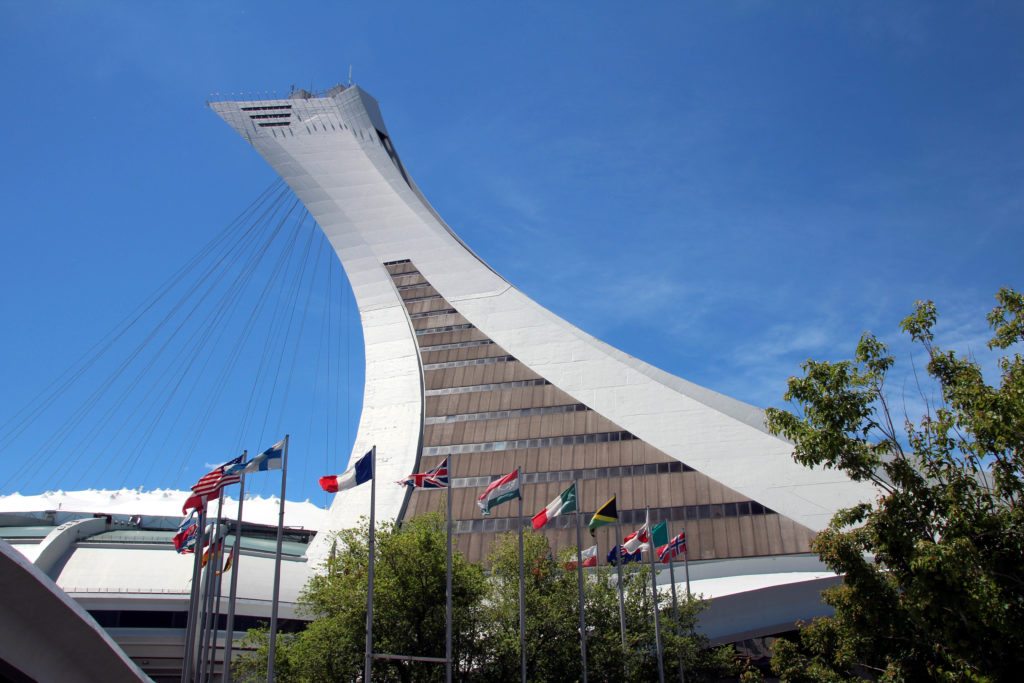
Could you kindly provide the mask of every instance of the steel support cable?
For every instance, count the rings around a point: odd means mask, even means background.
[[[283,419],[288,407],[288,401],[291,391],[299,350],[301,348],[308,317],[310,299],[312,294],[316,275],[315,264],[310,275],[310,281],[306,288],[306,296],[301,310],[299,327],[292,350],[292,359],[288,369],[284,392],[279,408],[278,419],[275,430],[279,435],[282,431]],[[302,268],[296,290],[296,304],[302,289],[302,285],[305,280],[304,276],[309,260],[310,249],[314,238],[319,231],[314,221],[309,232],[309,237],[302,260]],[[323,245],[322,240],[318,244],[318,257]],[[303,461],[304,469],[309,457],[304,456]],[[289,321],[289,334],[293,323]],[[306,452],[310,450],[307,441]],[[296,309],[292,308],[292,316]],[[304,476],[302,482],[306,481]]]
[[[223,383],[220,389],[216,394],[211,396],[207,404],[207,409],[202,412],[192,431],[192,440],[187,449],[179,467],[178,479],[180,479],[186,465],[193,455],[207,424],[212,416],[212,407],[218,399],[223,388]],[[254,321],[259,312],[263,309],[265,298],[287,258],[294,248],[297,232],[293,232],[290,239],[286,244],[265,286],[260,295],[260,299],[251,319]],[[295,209],[300,204],[296,198],[291,204],[287,213],[280,221],[278,227],[278,233],[286,226]],[[226,367],[222,376],[227,377],[234,363],[230,367]],[[243,333],[243,339],[247,338],[249,334]]]
[[[168,391],[164,378],[170,375],[184,364],[186,372],[209,336],[206,332],[216,323],[215,317],[224,306],[225,299],[230,299],[234,288],[238,283],[237,278],[228,292],[221,297],[220,303],[209,312],[206,319],[182,346],[176,357],[171,359],[161,374],[140,399],[135,403],[135,407],[122,422],[121,428],[117,429],[113,436],[118,437],[131,421],[146,407],[143,417],[157,409],[157,415],[150,423],[146,433],[152,433],[185,375],[180,375],[179,380],[173,391]],[[149,372],[177,335],[186,325],[208,296],[219,289],[221,281],[226,278],[226,269],[223,276],[216,281],[181,323],[130,385],[123,392],[121,397],[108,413],[112,415],[112,411],[119,410],[142,380],[149,377]],[[150,399],[159,391],[165,396],[164,409],[159,409]],[[130,441],[142,426],[143,421],[141,417],[126,439]],[[118,456],[106,459],[107,465],[98,477],[102,479],[110,465],[119,460]],[[250,242],[258,245],[255,232]],[[137,458],[131,458],[130,463],[133,467]],[[96,426],[105,427],[108,420]],[[119,455],[127,444],[122,444]],[[90,446],[95,435],[87,442]]]
[[[260,444],[264,443],[266,428],[273,405],[282,366],[292,332],[294,316],[301,290],[301,285],[306,269],[307,261],[304,257],[300,263],[300,268],[293,282],[290,305],[288,305],[288,320],[285,326],[285,333],[279,346],[280,350],[277,356],[277,363],[266,404],[266,408],[258,442]],[[314,233],[314,228],[309,230],[309,235],[306,242],[305,252],[308,257]],[[285,291],[279,299],[279,304],[283,304]],[[276,310],[272,320],[279,319]]]
[[[218,287],[228,271],[218,266],[235,253],[244,250],[248,246],[246,242],[252,242],[258,233],[250,228],[237,245],[231,245],[226,253],[221,256],[214,268],[205,273],[201,281],[191,288],[188,295],[177,303],[156,329],[143,341],[122,365],[105,386],[101,386],[101,393],[105,394],[108,387],[113,385],[156,336],[165,324],[170,324],[180,308],[190,301],[195,293],[201,291],[202,284],[216,273],[217,275],[198,299],[186,316],[144,368],[122,393],[121,398],[115,400],[115,405],[110,408],[104,418],[95,424],[91,435],[86,437],[90,445],[97,432],[105,427],[114,412],[130,395],[133,390],[191,317],[191,316]],[[103,397],[98,394],[93,404],[87,404],[88,410],[82,413],[77,422],[70,425],[73,429]],[[59,446],[71,434],[70,430],[60,441]],[[79,450],[78,459],[86,451]]]
[[[185,296],[175,303],[172,308],[149,333],[119,365],[113,373],[96,389],[55,434],[50,437],[36,452],[35,456],[26,461],[26,465],[36,464],[35,468],[27,469],[34,474],[48,461],[37,456],[47,450],[57,450],[99,402],[109,389],[127,370],[132,363],[165,326],[171,323],[179,311],[221,267],[230,256],[240,248],[237,243],[229,245],[227,250],[201,275],[199,280],[190,286]],[[255,226],[250,226],[243,235],[240,243],[244,245],[246,240],[254,233]],[[78,451],[73,464],[80,460],[85,451]],[[272,206],[264,212],[274,210]]]
[[[253,375],[253,382],[239,426],[237,442],[240,446],[248,432],[250,422],[254,417],[260,388],[268,361],[271,348],[275,338],[274,334],[265,334],[259,362]],[[298,230],[292,233],[291,243],[288,249],[283,251],[276,264],[271,277],[267,279],[266,285],[259,299],[259,307],[256,313],[262,313],[269,299],[268,295],[273,286],[277,284],[279,278],[283,281],[287,281],[287,270],[285,266],[298,237]],[[274,309],[275,313],[271,315],[271,326],[280,300],[280,293]],[[282,268],[286,274],[281,275]]]
[[[141,303],[64,371],[53,380],[0,426],[0,439],[8,443],[23,432],[76,380],[96,363],[110,347],[122,337],[148,312],[183,280],[186,275],[200,264],[221,244],[228,240],[232,233],[244,225],[243,219],[258,207],[275,188],[279,188],[283,183],[279,179],[269,187],[223,230],[209,242],[183,266],[160,285],[157,290]]]
[[[195,374],[192,392],[188,395],[194,395],[199,382],[213,357],[212,353],[203,354],[205,350],[213,344],[213,348],[217,348],[217,344],[226,334],[228,326],[223,323],[228,320],[257,267],[277,234],[272,234],[246,263],[227,290],[207,314],[206,318],[192,335],[183,349],[168,367],[166,374],[172,374],[178,378],[171,388],[154,386],[144,400],[147,404],[153,395],[163,395],[164,399],[155,420],[151,422],[142,440],[138,443],[131,456],[120,469],[125,478],[138,461],[142,452],[159,423],[195,366],[197,359],[204,358],[202,366]],[[143,478],[147,478],[152,469],[152,463]],[[219,393],[215,384],[213,393]]]
[[[317,350],[315,355],[314,374],[314,383],[310,398],[310,404],[308,412],[309,418],[307,426],[307,433],[310,444],[312,444],[313,426],[315,410],[321,382],[320,374],[322,357],[325,316],[321,315],[320,326],[320,331],[317,337]],[[316,289],[322,262],[325,263],[324,258],[325,251],[324,246],[327,242],[326,237],[321,237],[316,258],[316,272],[311,284],[311,289]],[[303,459],[302,481],[307,481],[309,457]],[[331,264],[327,262],[327,269]]]
[[[263,261],[272,243],[277,236],[276,230],[269,239],[265,240],[261,248],[239,274],[232,286],[234,291],[233,296],[222,300],[218,313],[218,322],[222,321],[228,314],[237,311],[237,303],[250,284],[259,264]],[[224,359],[219,372],[213,381],[203,414],[212,409],[223,392],[229,377],[239,357],[247,339],[247,333],[251,326],[245,325],[235,339]],[[200,341],[195,353],[189,356],[192,359],[196,358],[201,350],[212,342],[214,348],[221,348],[222,341],[231,327],[225,324],[220,326],[215,340],[210,338],[214,327],[209,328],[210,334]],[[195,374],[188,396],[196,395],[200,380],[206,376],[206,370],[213,358],[213,353],[206,355],[202,366]],[[169,428],[159,452],[166,451],[175,426],[179,423],[188,403],[183,401]],[[153,459],[142,479],[148,479],[159,459]],[[180,385],[192,368],[192,362],[182,372]],[[176,385],[174,391],[178,391],[180,386]],[[164,469],[165,478],[169,472]],[[173,462],[164,458],[165,463]]]

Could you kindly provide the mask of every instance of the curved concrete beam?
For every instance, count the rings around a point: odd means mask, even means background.
[[[104,681],[108,683],[151,681],[123,652],[87,612],[64,593],[41,571],[7,543],[0,540],[0,584],[3,588],[0,613],[0,642],[3,646],[2,655],[7,664],[34,680],[70,683]]]
[[[51,579],[56,579],[62,562],[69,554],[78,540],[106,531],[110,520],[106,517],[97,517],[93,518],[75,520],[59,525],[41,541],[34,565]]]

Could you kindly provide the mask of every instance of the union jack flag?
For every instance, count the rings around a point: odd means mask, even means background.
[[[449,483],[448,458],[447,458],[436,467],[424,473],[415,473],[396,483],[414,488],[427,488],[436,489],[447,488]]]
[[[681,553],[685,553],[687,549],[685,531],[682,531],[667,544],[658,549],[660,562],[668,564],[674,558]]]

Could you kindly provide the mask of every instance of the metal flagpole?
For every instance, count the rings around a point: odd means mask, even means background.
[[[646,509],[647,529],[649,549],[649,564],[651,572],[652,598],[654,610],[657,661],[658,665],[659,683],[664,683],[665,679],[664,674],[663,653],[660,632],[660,619],[658,605],[658,597],[655,568],[653,560],[654,554],[654,547],[650,524],[649,508]]]
[[[219,492],[217,514],[207,560],[205,586],[205,609],[200,638],[200,650],[199,677],[201,681],[205,681],[212,669],[209,665],[211,644],[210,645],[211,634],[215,634],[217,612],[214,601],[217,578],[215,573],[219,556],[218,547],[221,541],[221,521],[223,510],[224,489],[222,485]]]
[[[617,513],[616,515],[616,534],[615,551],[617,560],[616,564],[618,584],[619,613],[621,642],[624,652],[627,648],[626,635],[626,626],[624,600],[623,569],[622,571],[623,557],[621,551],[621,522]],[[616,498],[615,493],[612,498]]]
[[[685,544],[683,553],[684,561],[684,567],[686,586],[687,595],[687,599],[690,600],[691,596],[690,579],[688,567],[688,539],[684,538]]]
[[[676,583],[674,571],[674,565],[673,558],[670,557],[669,566],[671,586],[672,606],[673,619],[676,621],[676,631],[677,635],[681,635],[679,629],[679,623]],[[685,667],[682,654],[680,654],[678,665],[681,683],[685,683]]]
[[[373,640],[373,606],[374,584],[375,540],[375,492],[376,470],[376,445],[371,450],[371,495],[369,529],[368,582],[366,629],[364,673],[364,682],[369,683],[372,679]]]
[[[581,511],[581,493],[578,480],[575,480],[573,485],[576,498],[576,526],[577,548],[577,573],[578,595],[578,609],[582,671],[582,683],[587,683],[588,679],[587,664],[587,643],[584,590],[582,550]]]
[[[527,658],[525,632],[525,587],[524,554],[523,517],[522,474],[522,468],[517,466],[517,484],[519,488],[518,518],[519,566],[519,619],[521,662],[521,683],[527,683]]]
[[[205,502],[199,511],[198,524],[195,542],[193,546],[194,561],[191,592],[187,619],[183,661],[182,675],[181,679],[182,683],[188,683],[191,679],[193,660],[193,646],[196,622],[198,613],[201,578],[201,554],[205,532],[206,507]]]
[[[452,645],[453,633],[453,580],[452,525],[452,486],[453,474],[449,458],[447,496],[447,512],[446,529],[447,534],[446,601],[446,683],[451,683],[453,668],[453,649]]]
[[[239,496],[237,510],[237,518],[232,553],[232,574],[230,580],[228,610],[226,628],[226,638],[222,677],[223,683],[231,683],[231,660],[232,654],[235,608],[237,593],[237,582],[242,522],[242,513],[244,500],[245,482],[246,477],[244,473],[240,477]],[[247,462],[247,451],[243,451],[243,462]]]
[[[281,491],[279,509],[279,518],[276,541],[275,571],[274,576],[268,654],[268,683],[273,683],[275,676],[274,670],[275,666],[277,626],[279,599],[284,514],[285,510],[286,482],[289,439],[287,433],[284,438],[282,462]]]

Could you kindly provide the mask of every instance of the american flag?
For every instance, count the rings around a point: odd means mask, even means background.
[[[447,458],[439,464],[439,465],[425,473],[416,473],[396,482],[401,485],[405,485],[414,488],[435,488],[433,489],[447,488],[449,484],[448,459]]]
[[[679,554],[687,551],[685,531],[681,532],[667,544],[659,549],[659,558],[662,563],[667,563]]]
[[[232,466],[240,464],[244,456],[241,455],[236,458],[225,463],[215,468],[199,479],[197,483],[192,486],[192,490],[196,496],[208,496],[217,492],[224,486],[240,482],[240,474],[225,474],[225,470]]]

